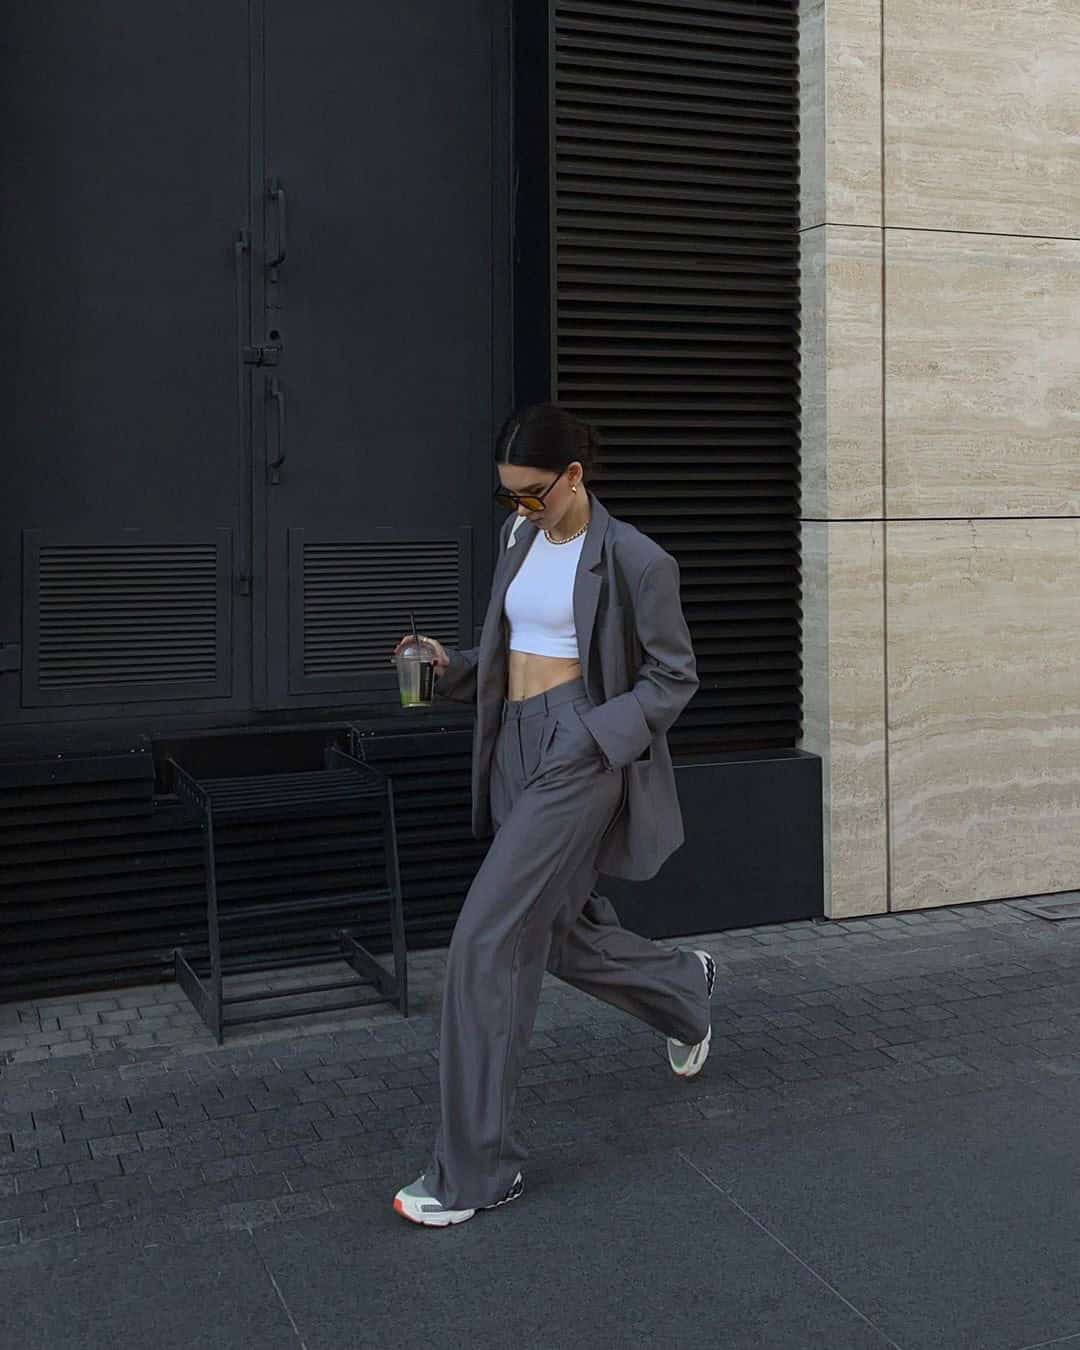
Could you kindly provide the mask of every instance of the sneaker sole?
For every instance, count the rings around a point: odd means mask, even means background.
[[[694,1047],[697,1053],[689,1058],[686,1064],[679,1068],[672,1059],[670,1039],[668,1045],[668,1058],[671,1069],[677,1076],[688,1079],[697,1075],[701,1070],[708,1056],[711,1039],[712,1029],[710,1024],[706,1037]],[[707,993],[710,1004],[714,987],[716,971],[715,962],[711,955],[703,950],[695,950],[694,954],[701,959],[707,982]]]
[[[686,1065],[680,1068],[672,1061],[670,1047],[668,1049],[669,1065],[676,1076],[686,1079],[696,1076],[702,1069],[707,1059],[711,1042],[711,1026],[703,1041],[699,1043],[697,1048],[699,1053],[689,1059]]]
[[[428,1217],[419,1217],[410,1212],[400,1197],[395,1197],[393,1204],[396,1212],[410,1222],[420,1226],[442,1227],[455,1225],[464,1222],[473,1217],[478,1211],[474,1209],[462,1211],[444,1211],[443,1215]],[[479,1207],[484,1210],[492,1210],[502,1206],[521,1196],[524,1192],[524,1179],[518,1176],[507,1195],[492,1205]]]
[[[458,1211],[449,1211],[438,1217],[418,1217],[410,1213],[404,1204],[399,1198],[394,1199],[394,1208],[397,1213],[410,1222],[419,1226],[442,1227],[458,1224],[466,1221],[475,1215],[476,1210]]]

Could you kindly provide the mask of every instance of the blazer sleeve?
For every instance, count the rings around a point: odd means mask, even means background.
[[[640,578],[634,605],[635,629],[644,656],[632,689],[586,711],[581,718],[613,769],[628,766],[646,751],[654,737],[670,729],[699,686],[695,657],[680,598],[680,573],[677,561],[666,553],[651,561]]]
[[[434,690],[437,697],[464,703],[474,702],[477,694],[477,679],[479,647],[466,650],[451,649],[447,651],[449,663],[443,674],[436,679]]]

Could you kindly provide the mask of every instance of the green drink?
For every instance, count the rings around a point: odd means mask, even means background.
[[[420,639],[408,643],[397,656],[396,662],[398,673],[401,706],[406,708],[430,706],[433,698],[435,662],[436,650],[430,643]]]

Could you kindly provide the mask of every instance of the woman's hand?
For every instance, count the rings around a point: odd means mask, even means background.
[[[437,678],[443,674],[449,665],[449,657],[445,648],[440,642],[424,635],[417,635],[432,647],[435,653],[434,666],[435,677]],[[392,665],[395,661],[405,647],[413,642],[413,636],[411,632],[401,638],[395,648],[391,660]]]

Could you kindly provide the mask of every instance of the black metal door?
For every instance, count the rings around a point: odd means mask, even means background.
[[[210,711],[247,702],[250,658],[244,606],[236,602],[248,549],[248,501],[238,368],[234,241],[247,219],[249,0],[109,0],[8,0],[0,9],[0,291],[4,298],[0,428],[4,476],[0,508],[0,725],[190,707]]]
[[[4,117],[0,262],[7,350],[0,399],[5,482],[0,498],[0,725],[150,713],[198,715],[394,696],[386,653],[411,607],[424,628],[450,641],[470,638],[477,595],[490,568],[489,447],[508,392],[508,204],[505,199],[508,7],[498,0],[357,5],[347,0],[122,0],[102,6],[72,0],[12,0],[0,8],[0,108]]]
[[[261,340],[274,364],[256,369],[255,410],[256,701],[264,706],[336,702],[388,693],[388,647],[407,625],[410,608],[424,629],[452,643],[471,638],[474,577],[488,574],[487,524],[493,413],[493,310],[495,306],[495,169],[493,95],[496,13],[494,0],[444,5],[418,0],[386,6],[344,5],[338,0],[265,0],[265,137],[258,156],[263,235],[255,270],[265,320]]]

